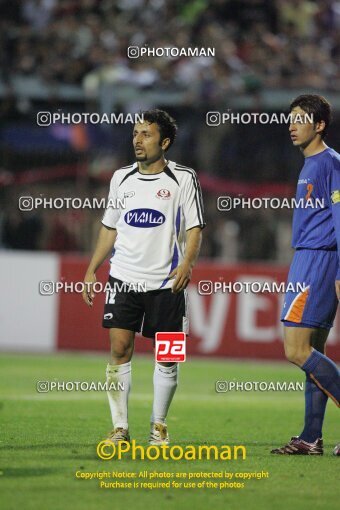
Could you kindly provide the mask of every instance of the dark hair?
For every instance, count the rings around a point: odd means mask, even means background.
[[[141,112],[140,115],[143,116],[144,121],[150,123],[150,124],[155,123],[157,124],[160,132],[160,143],[166,138],[170,138],[170,143],[167,150],[171,147],[176,137],[177,130],[177,126],[175,120],[166,112],[162,110],[158,109],[154,109]]]
[[[331,106],[329,102],[322,96],[314,94],[305,94],[297,97],[290,105],[290,112],[294,107],[299,107],[307,113],[313,115],[314,124],[323,121],[325,122],[325,127],[321,133],[321,138],[324,138],[326,136],[331,119]]]

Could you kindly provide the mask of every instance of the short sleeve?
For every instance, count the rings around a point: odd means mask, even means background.
[[[114,174],[111,180],[110,184],[110,188],[108,198],[108,206],[105,211],[102,220],[103,225],[112,228],[116,228],[116,225],[119,218],[119,210],[111,205],[109,204],[115,204],[117,200],[117,186],[115,174]]]
[[[206,224],[204,217],[204,212],[201,188],[199,182],[195,173],[191,171],[188,176],[184,191],[183,213],[185,220],[185,225],[186,230],[196,227],[204,228]]]
[[[338,272],[336,278],[338,281],[340,278],[340,232],[340,161],[337,159],[333,159],[331,164],[330,183],[330,195],[332,211],[333,222],[338,251],[339,261],[339,267]]]

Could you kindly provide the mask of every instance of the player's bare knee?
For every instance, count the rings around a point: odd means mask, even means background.
[[[310,355],[310,351],[308,349],[289,345],[285,345],[285,355],[287,360],[296,365],[301,366],[303,365],[309,356]]]
[[[297,363],[299,356],[299,348],[295,345],[285,342],[284,344],[284,348],[286,359],[290,362],[295,364],[299,364]]]
[[[125,361],[123,360],[129,361],[132,355],[132,346],[128,344],[122,342],[116,341],[111,341],[111,352],[112,358],[113,358],[119,361]]]
[[[296,363],[297,356],[296,355],[296,350],[291,348],[292,347],[286,347],[285,345],[285,356],[288,361],[292,363]]]

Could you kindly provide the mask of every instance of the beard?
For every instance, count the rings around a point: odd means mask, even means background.
[[[138,155],[136,152],[135,154],[136,160],[139,161],[146,161],[147,159],[147,154],[145,153],[142,155]]]

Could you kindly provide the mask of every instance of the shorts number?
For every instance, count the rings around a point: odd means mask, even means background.
[[[106,304],[114,304],[115,302],[116,292],[117,291],[113,289],[106,291]]]

